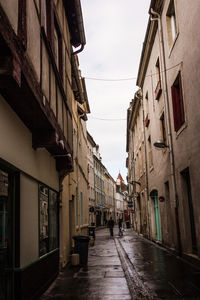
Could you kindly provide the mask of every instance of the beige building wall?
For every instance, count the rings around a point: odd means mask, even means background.
[[[30,132],[27,128],[13,111],[0,94],[0,138],[2,142],[0,144],[0,148],[1,158],[7,161],[34,178],[50,186],[57,191],[59,191],[59,181],[58,174],[55,168],[55,159],[44,149],[38,148],[40,149],[34,150],[32,147],[32,136]]]
[[[64,267],[70,260],[71,251],[74,244],[73,236],[83,234],[88,234],[89,216],[88,183],[87,154],[87,139],[86,122],[81,119],[81,115],[78,114],[78,104],[74,99],[72,103],[73,123],[73,165],[74,169],[72,173],[65,177],[64,181],[62,183],[62,202],[60,210],[61,214],[61,249],[62,247],[61,256],[62,266]]]
[[[145,117],[149,115],[149,125],[145,128],[146,138],[149,192],[158,191],[158,197],[163,196],[165,200],[158,202],[160,217],[160,224],[162,231],[162,242],[171,248],[181,249],[185,255],[199,256],[200,241],[199,238],[199,215],[200,207],[198,202],[199,188],[198,180],[199,166],[199,157],[200,137],[198,128],[200,127],[199,114],[199,94],[200,80],[198,68],[199,62],[199,51],[200,39],[198,34],[199,20],[198,14],[200,7],[199,1],[193,1],[191,10],[191,4],[186,0],[180,1],[176,0],[172,1],[166,0],[162,2],[158,0],[151,3],[153,9],[161,14],[161,26],[157,31],[158,20],[149,21],[144,45],[141,58],[137,84],[142,87]],[[173,87],[177,87],[177,80],[179,73],[179,84],[182,88],[183,109],[184,113],[183,119],[181,125],[176,129],[175,123],[174,119],[178,120],[174,112],[172,91]],[[151,206],[149,208],[152,224],[151,229],[153,238],[156,238],[156,228],[155,223],[152,218],[154,209],[154,198],[150,197]],[[166,148],[158,150],[153,144],[157,141],[163,141],[163,125],[166,133],[165,140]],[[158,91],[158,81],[160,81],[161,88],[159,97],[155,97]],[[175,14],[175,23],[170,22],[171,14]],[[160,79],[159,76],[158,64],[160,67]],[[170,9],[174,4],[174,10]],[[158,17],[154,13],[152,17]],[[176,228],[176,224],[179,224],[179,228]]]

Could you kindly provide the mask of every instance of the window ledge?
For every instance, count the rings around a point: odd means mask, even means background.
[[[187,127],[187,123],[186,121],[176,133],[176,138],[177,140],[179,136]]]
[[[149,171],[150,173],[154,170],[154,166],[150,166]]]
[[[170,57],[172,52],[174,47],[175,47],[175,45],[179,35],[179,32],[177,32],[176,36],[169,50],[169,59]]]

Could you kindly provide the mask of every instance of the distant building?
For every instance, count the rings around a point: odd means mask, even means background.
[[[119,172],[116,182],[116,208],[115,212],[116,214],[115,218],[117,222],[119,218],[123,218],[124,216],[124,211],[127,211],[126,203],[124,202],[126,198],[125,196],[126,196],[125,192],[127,191],[127,187],[120,173]],[[129,213],[128,215],[130,215]],[[126,212],[125,213],[126,215]]]
[[[105,206],[105,199],[104,180],[104,172],[105,168],[101,161],[102,159],[99,150],[99,145],[96,145],[94,149],[93,157],[94,161],[94,178],[95,198],[95,202],[96,222],[96,226],[100,226],[105,224],[106,222],[106,211],[104,210]]]
[[[95,194],[94,175],[94,165],[93,150],[96,145],[96,144],[92,136],[87,131],[87,149],[88,171],[88,181],[89,183],[88,188],[89,206],[89,224],[91,225],[92,223],[96,224],[95,211]]]
[[[145,236],[149,236],[148,220],[147,199],[147,194],[148,194],[146,182],[146,169],[145,160],[146,156],[144,138],[145,133],[144,128],[149,126],[148,113],[144,119],[143,109],[143,105],[141,95],[141,89],[135,93],[134,98],[130,104],[127,115],[127,147],[128,157],[127,162],[128,174],[127,178],[128,184],[128,206],[131,210],[132,207],[132,216],[133,228],[139,233]]]

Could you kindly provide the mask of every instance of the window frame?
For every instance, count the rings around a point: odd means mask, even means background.
[[[174,124],[174,129],[176,133],[180,130],[185,123],[186,120],[185,115],[185,111],[183,95],[183,89],[182,80],[181,71],[179,71],[173,84],[171,87],[171,93],[173,110]]]
[[[58,16],[53,1],[46,0],[46,30],[47,38],[51,46],[52,51],[54,59],[54,62],[57,68],[58,73],[60,76],[62,82],[63,80],[63,49],[62,40],[61,27],[60,25]],[[54,32],[56,31],[58,38],[58,64],[57,62],[55,49],[55,41]]]
[[[161,76],[160,61],[159,57],[158,57],[155,65],[156,73],[156,79],[157,79],[155,91],[155,100],[159,100],[160,97],[162,92],[161,83]]]
[[[39,257],[41,257],[59,248],[59,217],[58,198],[58,192],[50,188],[44,184],[39,182],[38,187],[38,207],[39,221],[38,225],[39,235]],[[50,228],[52,224],[51,223],[52,215],[50,218],[50,192],[52,192],[56,194],[56,206],[57,210],[53,212],[55,212],[54,216],[56,216],[56,243],[55,247],[51,247],[50,244]],[[47,208],[46,206],[47,214],[47,234],[45,238],[42,238],[41,221],[41,213],[42,215],[41,208],[41,200],[43,199],[43,202],[47,202]],[[45,189],[46,193],[41,193],[41,188]],[[46,245],[46,250],[42,250],[45,248],[43,247],[42,249],[42,243]],[[45,239],[45,243],[43,243],[44,241]]]
[[[166,146],[167,144],[167,134],[166,129],[165,116],[164,112],[163,112],[160,118],[161,132],[161,139]]]
[[[170,0],[169,3],[166,15],[167,35],[168,33],[168,43],[170,51],[170,53],[175,43],[179,32],[178,27],[177,16],[175,2],[174,0]],[[173,25],[174,23],[174,27],[172,29],[172,20],[174,20]],[[174,30],[174,35],[173,33]]]

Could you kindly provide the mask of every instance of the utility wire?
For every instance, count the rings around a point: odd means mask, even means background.
[[[135,80],[138,78],[136,77],[120,79],[104,79],[88,77],[86,77],[84,78],[89,80],[106,81],[122,81]],[[104,121],[122,121],[127,120],[126,118],[118,119],[109,119],[101,118],[89,117],[89,119],[99,120]],[[169,68],[168,68],[163,71],[161,71],[161,73],[165,71],[168,71],[180,65],[181,64],[183,63],[181,62],[177,64]],[[156,75],[158,75],[158,73],[153,73],[155,74],[146,75],[145,78],[150,77]]]
[[[125,78],[117,79],[107,79],[103,78],[87,77],[83,77],[88,80],[103,81],[126,81],[135,80],[138,78],[136,77]],[[181,62],[173,66],[162,71],[159,72],[162,73],[166,71],[168,71],[174,68],[175,68],[181,64],[183,63]],[[160,73],[154,73],[152,74],[146,75],[145,78],[157,75]]]
[[[126,118],[120,119],[107,119],[101,118],[89,117],[89,119],[93,119],[107,121],[119,121],[126,120]]]

